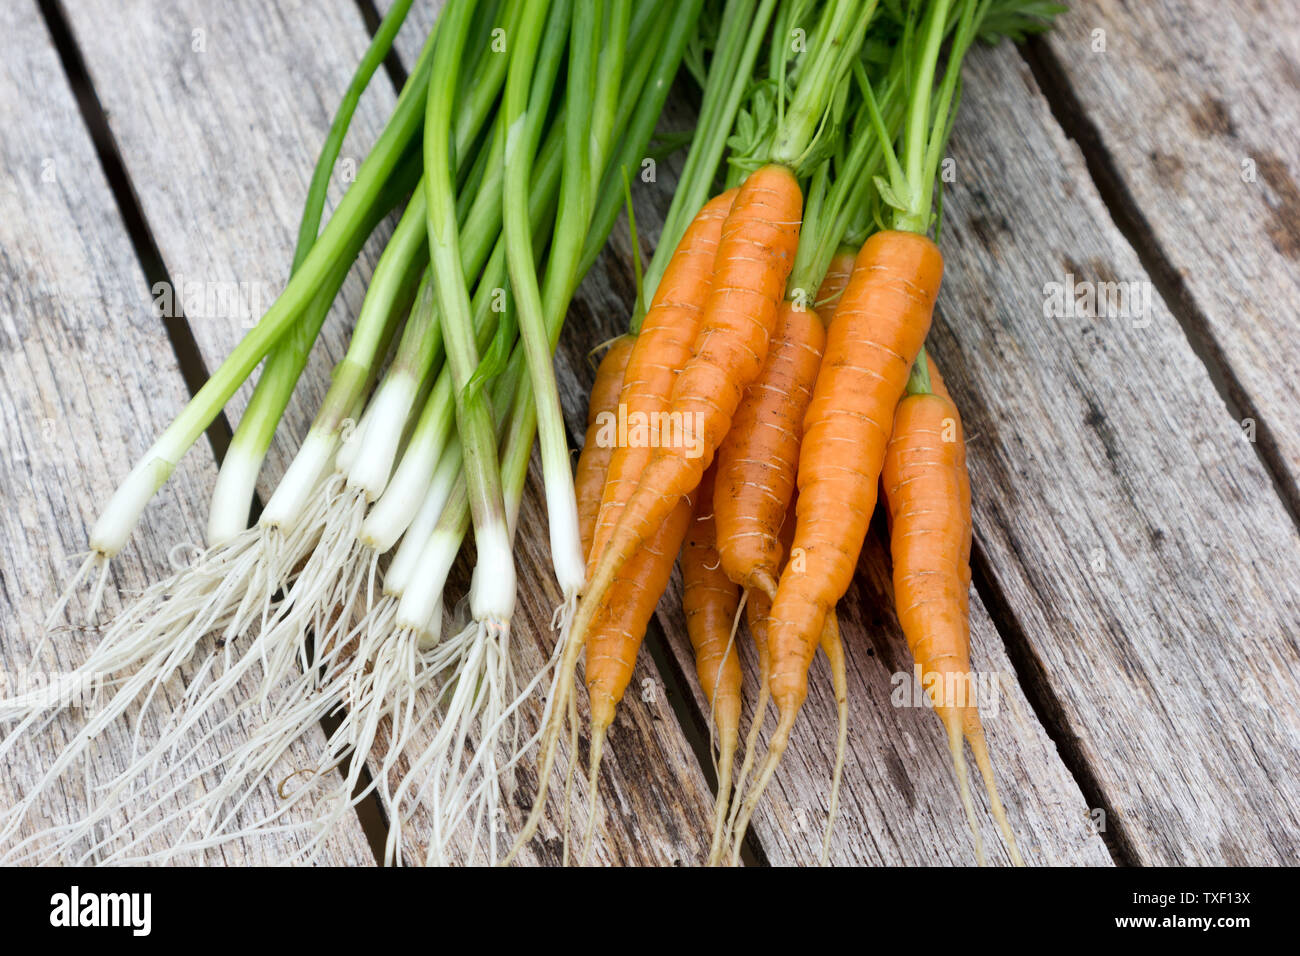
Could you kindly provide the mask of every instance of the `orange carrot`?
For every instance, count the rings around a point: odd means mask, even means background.
[[[632,676],[636,659],[650,619],[661,596],[665,590],[692,516],[691,500],[681,500],[669,517],[623,569],[609,593],[609,599],[593,622],[586,645],[586,682],[589,690],[591,713],[591,740],[589,766],[589,792],[591,807],[583,851],[584,859],[589,848],[594,828],[599,769],[605,737]]]
[[[837,708],[838,720],[837,744],[830,799],[823,843],[822,860],[824,865],[828,860],[831,836],[837,811],[838,799],[847,744],[847,681],[846,664],[836,615],[833,608],[828,612],[827,626],[823,628],[821,645],[829,663]],[[843,247],[832,258],[817,294],[816,305],[823,315],[828,326],[833,322],[856,262],[855,250]],[[790,522],[790,534],[792,539],[794,522]],[[792,540],[786,548],[792,547]]]
[[[863,245],[829,331],[826,350],[807,417],[799,460],[797,520],[792,558],[781,575],[768,626],[771,663],[771,693],[781,715],[763,766],[745,800],[734,837],[738,847],[755,805],[788,744],[790,731],[807,692],[807,672],[829,612],[848,589],[876,502],[877,486],[897,405],[928,329],[942,274],[943,258],[934,242],[915,232],[885,231],[874,234]]]
[[[951,397],[937,365],[936,365],[927,345],[927,361],[930,378],[930,386],[933,393],[952,401]],[[883,476],[879,486],[879,500],[884,502],[884,508],[888,535],[892,540],[893,526],[893,517],[890,502],[884,490]],[[966,475],[967,486],[966,493],[969,497],[969,490],[968,475]]]
[[[714,262],[724,223],[737,191],[729,190],[702,206],[675,250],[644,319],[625,373],[619,401],[628,422],[628,442],[618,443],[610,463],[608,479],[603,491],[593,549],[589,550],[588,576],[653,453],[646,428],[638,437],[633,427],[663,415],[667,411],[675,379],[689,360],[711,283]]]
[[[814,304],[815,309],[825,317],[828,324],[831,320],[852,273],[856,258],[856,251],[843,246],[833,257],[818,290]]]
[[[778,538],[794,488],[804,415],[810,402],[825,343],[825,333],[819,315],[811,309],[799,310],[784,301],[761,374],[746,391],[730,429],[718,452],[716,502],[718,549],[726,575],[740,585],[774,596],[781,555]]]
[[[829,810],[824,834],[822,860],[826,861],[838,803],[838,796],[847,744],[847,682],[846,665],[835,612],[830,610],[820,643],[830,665],[838,717],[836,757],[833,773]],[[747,623],[756,648],[759,667],[759,693],[746,743],[742,765],[737,779],[736,794],[742,794],[751,768],[770,693],[769,679],[770,661],[767,637],[767,621],[772,600],[760,590],[751,590],[746,593]],[[795,508],[789,508],[779,535],[782,555],[788,554],[793,542],[795,527]],[[741,806],[738,801],[733,804],[727,825],[729,831],[733,828]],[[738,857],[740,840],[733,849],[733,860]],[[710,866],[718,861],[715,855],[710,861]]]
[[[710,289],[714,265],[723,227],[737,193],[731,189],[705,204],[683,234],[655,291],[626,367],[618,401],[629,426],[661,416],[666,410],[676,377],[689,360]],[[566,709],[565,702],[572,697],[575,667],[586,640],[585,632],[593,613],[581,629],[573,628],[558,668],[549,716],[541,736],[537,795],[508,859],[534,834],[540,821]],[[653,451],[647,440],[635,442],[631,426],[626,441],[618,441],[608,469],[599,515],[588,555],[588,580],[622,511]],[[592,612],[600,602],[592,602]]]
[[[837,711],[837,738],[826,823],[824,829],[821,862],[825,866],[829,859],[831,840],[838,808],[838,801],[847,747],[847,666],[836,611],[832,608],[828,611],[819,644],[827,659],[832,678],[832,685]]]
[[[981,840],[969,791],[963,749],[963,737],[969,742],[989,794],[992,811],[1006,839],[1014,863],[1023,863],[998,795],[978,708],[972,694],[969,632],[969,605],[971,532],[969,479],[960,416],[933,364],[929,363],[931,393],[908,394],[898,405],[882,476],[892,520],[891,544],[895,599],[900,625],[922,675],[922,683],[945,730],[962,801],[974,835],[977,858],[982,862]]]
[[[659,443],[602,548],[602,528],[598,526],[593,552],[598,555],[573,622],[559,671],[550,716],[542,735],[538,798],[517,840],[513,852],[537,830],[562,718],[559,702],[571,694],[575,660],[619,573],[696,486],[727,431],[744,389],[760,372],[797,245],[803,198],[793,172],[782,166],[765,166],[750,174],[739,189],[724,222],[693,353],[673,385],[668,420],[677,425],[674,436],[659,435]],[[682,291],[698,296],[706,282],[701,276],[695,286]]]
[[[710,728],[716,722],[718,736],[717,787],[714,828],[710,849],[710,860],[718,852],[724,835],[734,757],[738,745],[742,677],[737,650],[733,645],[740,590],[721,568],[715,540],[714,489],[716,466],[706,472],[695,497],[694,515],[680,555],[683,581],[683,606],[689,638],[693,647],[698,678],[710,705]]]
[[[770,690],[767,621],[775,588],[773,580],[771,589],[750,587],[746,592],[746,611],[747,623],[757,651],[759,666],[759,694],[750,731],[747,737],[744,760],[737,782],[737,792],[742,792],[750,769]],[[825,324],[831,324],[854,265],[856,255],[853,250],[841,249],[832,259],[816,295],[815,305]],[[746,407],[760,382],[751,386],[728,435],[719,451],[717,468],[720,474],[728,474],[735,459],[755,457],[760,463],[774,460],[775,456],[752,456],[739,451],[742,436],[753,430],[744,426],[751,413]],[[788,554],[793,541],[795,522],[792,501],[797,468],[798,446],[796,441],[793,453],[787,456],[788,465],[775,470],[780,481],[788,478],[790,490],[784,503],[778,538],[779,562]],[[806,362],[796,373],[801,388],[795,391],[801,395],[806,382],[807,399],[811,397],[826,340],[822,334],[816,365]],[[720,526],[727,524],[723,516],[728,512],[728,505],[715,492],[715,502]],[[801,440],[807,404],[806,398],[797,408],[797,432]],[[779,330],[769,349],[769,358],[764,371],[773,366],[772,354],[783,351],[778,345],[781,336]],[[743,521],[743,515],[756,513],[763,505],[755,502],[733,512]],[[733,558],[742,582],[750,577],[748,569]],[[841,711],[841,723],[847,727],[847,709]],[[757,488],[759,483],[742,483],[742,487]],[[764,494],[763,499],[770,501],[774,496]]]
[[[601,606],[614,576],[683,497],[695,489],[728,430],[745,389],[761,372],[798,241],[802,196],[793,174],[783,166],[767,165],[749,175],[739,190],[724,226],[716,257],[714,274],[691,358],[673,386],[670,419],[681,426],[679,434],[659,443],[626,504],[594,569],[573,624],[574,635],[580,635]]]
[[[599,437],[605,415],[616,414],[625,373],[636,339],[630,335],[623,335],[613,341],[598,367],[589,402],[586,436],[575,473],[575,484],[581,539],[584,554],[590,554],[602,497],[611,460],[615,449],[613,443],[601,441]]]

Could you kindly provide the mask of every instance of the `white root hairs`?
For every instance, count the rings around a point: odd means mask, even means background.
[[[344,487],[342,476],[335,474],[317,500],[323,505],[320,517],[316,519],[319,535],[269,627],[276,633],[281,657],[272,665],[263,686],[262,697],[279,681],[292,661],[291,653],[296,653],[303,669],[311,669],[305,637],[310,632],[318,644],[325,646],[350,627],[369,563],[357,536],[366,510],[366,499],[361,491]]]
[[[106,584],[111,557],[99,551],[93,550],[85,555],[77,570],[62,591],[45,619],[45,632],[55,629],[73,595],[87,579],[94,575],[96,582],[86,613],[86,622],[93,621],[97,613]],[[36,656],[39,656],[43,643],[37,647]]]
[[[433,738],[413,761],[386,802],[390,810],[390,825],[385,858],[401,863],[401,830],[414,811],[402,809],[409,796],[413,804],[427,798],[427,807],[431,820],[422,834],[428,842],[427,864],[445,864],[447,845],[464,819],[472,813],[470,862],[477,847],[484,816],[490,822],[489,858],[495,848],[497,754],[495,733],[489,729],[479,750],[470,759],[464,776],[460,775],[462,752],[476,722],[486,728],[497,728],[501,711],[502,684],[508,680],[508,655],[496,654],[498,637],[504,642],[508,630],[474,622],[440,644],[431,653],[442,657],[440,662],[427,661],[426,666],[448,674],[439,687],[438,726]],[[485,754],[483,773],[490,786],[467,790],[479,754]],[[399,643],[413,641],[414,633],[405,629],[395,637]],[[392,770],[396,748],[391,748],[385,770]]]
[[[320,821],[336,811],[317,798],[311,783],[316,774],[328,775],[328,766],[285,771],[283,761],[291,746],[344,700],[350,657],[339,647],[320,657],[325,676],[318,671],[302,673],[282,685],[270,710],[249,690],[249,680],[240,685],[242,704],[227,705],[223,689],[232,686],[230,671],[213,681],[180,721],[174,715],[154,746],[100,791],[93,812],[74,826],[61,828],[62,837],[42,851],[48,857],[82,851],[79,861],[117,864],[166,863],[250,834],[316,835]],[[278,782],[280,800],[272,813],[250,824],[239,816],[258,787]],[[129,811],[131,824],[124,832],[93,842],[104,821]],[[214,753],[221,734],[231,729],[244,730],[251,722],[252,728],[233,752]],[[310,839],[291,854],[291,859],[307,862],[322,849],[321,839]],[[279,823],[310,797],[312,814],[306,821]],[[140,846],[156,833],[167,836],[166,850],[143,852]],[[199,737],[182,737],[192,727]],[[255,651],[243,660],[256,661]],[[180,808],[168,810],[180,799]]]
[[[563,655],[563,642],[558,642],[550,657],[522,689],[518,685],[509,649],[509,627],[499,622],[473,622],[447,641],[449,656],[456,655],[455,669],[440,686],[445,702],[437,712],[442,721],[433,740],[413,759],[388,803],[390,828],[385,850],[385,864],[402,864],[402,831],[423,804],[431,819],[420,821],[419,838],[427,842],[426,865],[445,865],[451,862],[450,848],[454,840],[468,847],[462,863],[473,864],[482,850],[484,861],[494,864],[500,860],[505,829],[505,810],[500,798],[511,790],[515,765],[541,739],[541,729],[522,742],[522,708]],[[544,728],[554,696],[553,686],[538,728]]]
[[[357,802],[376,791],[390,812],[389,862],[402,859],[402,833],[423,803],[430,815],[419,836],[428,839],[425,864],[450,863],[452,842],[464,847],[465,862],[499,861],[505,832],[502,794],[510,789],[515,765],[541,734],[521,743],[521,708],[562,656],[577,601],[565,601],[552,622],[562,633],[550,659],[521,690],[511,660],[508,623],[473,621],[439,642],[436,631],[395,630],[396,596],[377,593],[379,556],[356,541],[365,503],[334,475],[320,484],[307,511],[289,534],[272,527],[258,527],[203,555],[194,565],[151,587],[118,616],[78,674],[115,675],[111,696],[21,802],[0,818],[0,842],[11,838],[39,799],[80,760],[92,808],[79,821],[47,827],[6,849],[0,862],[161,863],[193,860],[231,840],[271,834],[293,840],[284,862],[312,862]],[[134,706],[131,746],[111,780],[97,787],[89,778],[96,738]],[[165,682],[190,661],[205,635],[217,635],[215,646],[200,660],[172,712],[145,725]],[[48,710],[31,695],[0,702],[0,716],[20,717],[19,725],[0,745],[0,756]],[[292,748],[328,714],[342,717],[323,750],[305,766],[291,764]],[[386,724],[388,744],[368,786],[361,774]],[[276,787],[279,799],[252,819],[255,793]],[[409,752],[430,733],[433,739],[413,757]],[[232,730],[241,742],[231,750],[227,741]]]
[[[152,773],[177,754],[186,733],[207,716],[213,702],[235,685],[254,658],[237,658],[236,647],[247,634],[266,630],[277,597],[290,583],[296,566],[315,544],[325,512],[322,494],[316,506],[288,534],[275,527],[257,527],[199,555],[195,563],[146,589],[114,620],[86,661],[67,678],[72,686],[95,686],[98,707],[73,740],[59,747],[57,758],[23,799],[0,815],[0,844],[12,837],[27,815],[77,761],[89,762],[94,741],[117,719],[138,704],[127,770],[104,787],[107,792],[82,820],[44,829],[0,858],[8,860],[25,847],[56,836],[55,847],[64,851],[94,834],[96,828],[144,787]],[[194,654],[205,634],[220,635],[186,687],[179,708],[165,721],[160,740],[147,750],[143,743],[145,719],[162,688]],[[0,702],[0,718],[19,721],[0,743],[0,758],[24,735],[48,729],[58,717],[58,704],[49,694],[31,693]],[[98,700],[104,687],[114,691],[105,703]],[[44,711],[54,710],[42,721]]]

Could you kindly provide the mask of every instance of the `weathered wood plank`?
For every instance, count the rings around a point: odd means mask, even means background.
[[[188,397],[173,354],[151,306],[149,292],[49,36],[33,2],[0,8],[0,98],[7,130],[0,142],[0,335],[0,413],[5,440],[0,477],[12,503],[0,517],[0,605],[0,660],[6,693],[37,686],[27,663],[42,635],[42,621],[71,570],[69,557],[85,549],[89,528],[114,485]],[[170,568],[169,546],[198,539],[215,466],[206,440],[180,467],[146,514],[137,535],[115,563],[106,601],[106,614],[122,607],[116,593],[136,590]],[[101,736],[88,777],[69,772],[19,831],[24,838],[40,826],[73,820],[86,809],[86,785],[102,783],[123,768],[132,737],[125,719]],[[81,712],[71,710],[47,733],[27,737],[5,758],[0,780],[0,804],[7,808],[25,794],[82,722]],[[285,853],[284,841],[239,840],[208,856],[208,861],[245,865],[273,861]],[[72,670],[85,656],[84,645],[97,639],[96,628],[57,632],[52,641],[53,666],[59,674]],[[340,864],[371,859],[364,841],[345,840],[326,858]],[[254,816],[268,813],[276,801],[270,786],[257,789],[249,808]],[[159,689],[163,708],[176,702],[184,690],[188,672]],[[238,735],[224,732],[206,757],[238,744]],[[150,840],[143,849],[157,852],[166,849],[166,838]],[[74,599],[70,615],[84,619],[86,606]],[[157,728],[152,712],[145,723],[145,738]]]
[[[1295,378],[1300,372],[1300,343],[1281,320],[1300,304],[1300,165],[1294,147],[1300,124],[1300,7],[1292,3],[1219,3],[1210,1],[1129,3],[1107,0],[1074,6],[1046,42],[1143,221],[1181,281],[1188,301],[1172,303],[1174,310],[1212,340],[1206,349],[1227,365],[1231,399],[1258,419],[1255,426],[1275,449],[1265,447],[1295,494],[1300,484],[1300,411],[1293,398]]]
[[[949,268],[933,339],[968,423],[976,531],[994,579],[1023,630],[1044,693],[1059,703],[1067,734],[1095,776],[1123,844],[1142,863],[1295,863],[1300,846],[1300,660],[1300,539],[1262,466],[1165,303],[1152,291],[1147,309],[1050,313],[1052,282],[1129,280],[1151,289],[1135,254],[1114,227],[1078,152],[1057,127],[1025,64],[1010,47],[973,55],[952,149],[957,177],[945,200],[944,238]]]
[[[894,863],[973,863],[973,848],[936,720],[925,709],[891,707],[892,676],[899,672],[910,674],[910,658],[894,618],[885,558],[879,542],[874,540],[862,562],[859,580],[841,610],[849,662],[851,728],[840,815],[831,860],[839,864]],[[1087,817],[1086,803],[1020,690],[995,629],[975,599],[975,661],[978,669],[1002,675],[999,714],[988,718],[989,737],[998,763],[1002,792],[1029,859],[1039,863],[1109,865],[1110,858]],[[812,691],[778,783],[752,827],[768,860],[775,864],[812,863],[819,859],[833,757],[836,719],[828,672],[820,661],[814,672]],[[605,253],[583,285],[584,296],[572,312],[557,361],[571,430],[582,435],[592,374],[586,352],[623,330],[632,297],[631,251],[625,224],[619,224]],[[651,254],[671,198],[681,155],[659,165],[658,183],[637,183],[638,228],[647,243],[641,254]],[[677,576],[657,616],[679,668],[687,674],[700,713],[706,713],[680,608],[680,581]],[[680,98],[672,101],[661,126],[668,129],[689,129],[694,119],[690,107]],[[986,809],[981,805],[991,860],[1006,860],[994,850],[999,842]],[[756,664],[744,643],[749,701],[753,700]]]
[[[298,222],[317,155],[334,113],[368,41],[359,12],[350,0],[322,3],[188,0],[168,5],[164,14],[152,0],[73,0],[66,12],[179,300],[200,305],[185,312],[206,367],[214,370],[283,288],[291,263]],[[370,243],[341,291],[270,450],[259,488],[264,496],[273,489],[319,407],[334,364],[343,357],[381,242]],[[330,184],[326,216],[378,135],[396,98],[384,72],[378,72],[358,107]],[[246,385],[227,408],[235,424],[252,386]]]

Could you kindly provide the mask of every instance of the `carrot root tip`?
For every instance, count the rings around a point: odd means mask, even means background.
[[[585,865],[592,844],[600,807],[598,802],[599,784],[599,771],[607,729],[607,725],[592,726],[592,736],[590,750],[588,782],[589,796],[589,811],[579,864]]]

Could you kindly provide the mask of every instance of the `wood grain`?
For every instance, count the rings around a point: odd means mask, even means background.
[[[1170,305],[1204,342],[1201,351],[1225,367],[1226,389],[1242,415],[1253,417],[1268,458],[1280,470],[1294,509],[1300,505],[1300,414],[1294,399],[1294,383],[1300,372],[1300,339],[1288,333],[1285,319],[1300,306],[1300,177],[1294,134],[1300,123],[1300,7],[1292,3],[1167,0],[1137,4],[1102,0],[1073,7],[1046,42],[1079,107],[1099,136],[1096,145],[1113,164],[1142,224],[1176,274],[1180,297]]]
[[[7,121],[0,151],[4,179],[0,194],[0,353],[0,404],[5,442],[0,478],[12,504],[0,517],[0,621],[2,674],[11,691],[30,686],[29,660],[42,633],[41,623],[74,566],[72,556],[85,550],[89,527],[118,480],[187,398],[176,361],[151,305],[150,294],[48,34],[33,3],[6,4],[0,12],[0,98]],[[134,538],[114,564],[105,612],[121,608],[117,592],[131,592],[170,570],[170,546],[199,539],[214,465],[208,445],[202,440],[148,510]],[[76,818],[86,806],[86,787],[110,779],[130,747],[130,726],[122,719],[99,739],[87,777],[71,771],[28,818],[19,835]],[[67,711],[50,731],[25,738],[5,757],[0,778],[0,801],[7,809],[30,788],[82,722],[82,711]],[[285,853],[285,842],[240,840],[207,855],[207,861],[243,865],[271,862]],[[94,627],[65,629],[52,637],[52,669],[68,672],[84,658],[84,646],[98,638]],[[352,827],[325,859],[338,863],[367,862],[371,855]],[[159,691],[163,709],[177,702],[192,672],[188,669]],[[276,802],[269,786],[254,792],[249,814],[265,815]],[[238,734],[222,733],[204,756],[237,746]],[[84,620],[86,607],[75,599],[69,617]],[[145,722],[145,740],[157,727],[152,711]],[[145,844],[155,852],[166,848],[165,837]]]
[[[992,577],[1024,635],[1038,691],[1059,711],[1065,738],[1087,764],[1114,816],[1109,822],[1136,862],[1155,864],[1295,863],[1300,845],[1300,647],[1300,538],[1261,463],[1214,388],[1210,375],[1107,214],[1075,146],[1065,138],[1017,52],[1006,46],[971,57],[962,112],[951,140],[957,180],[946,193],[943,240],[948,266],[933,342],[968,425],[976,534]],[[1149,309],[1134,315],[1080,308],[1068,315],[1046,314],[1051,285],[1071,274],[1079,281],[1135,281],[1150,293]]]

